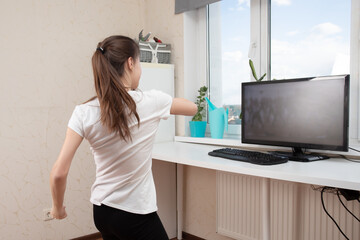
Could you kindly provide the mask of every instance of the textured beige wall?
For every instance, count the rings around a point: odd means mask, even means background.
[[[94,163],[86,141],[82,144],[73,161],[68,180],[68,190],[66,194],[67,220],[42,222],[42,210],[51,206],[49,183],[49,172],[60,150],[69,117],[75,105],[91,97],[93,93],[91,58],[97,43],[107,36],[114,34],[123,34],[136,37],[145,21],[139,0],[65,0],[16,0],[2,0],[0,11],[0,82],[0,153],[0,239],[67,239],[96,232],[93,222],[91,205],[89,201],[90,188],[94,178]]]
[[[155,36],[161,39],[165,43],[170,43],[172,48],[171,59],[171,63],[175,64],[175,82],[176,96],[183,96],[183,92],[184,64],[184,57],[183,18],[183,14],[174,15],[175,4],[175,0],[147,0],[145,7],[145,15],[146,19],[145,24],[145,32],[150,32],[153,34],[150,36]]]

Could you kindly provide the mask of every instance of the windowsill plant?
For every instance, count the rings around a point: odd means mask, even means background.
[[[206,126],[207,122],[202,119],[205,118],[205,97],[208,89],[206,86],[202,86],[198,91],[199,95],[197,97],[195,104],[197,105],[197,109],[198,109],[197,113],[193,116],[192,121],[189,122],[191,137],[203,137],[205,136]]]

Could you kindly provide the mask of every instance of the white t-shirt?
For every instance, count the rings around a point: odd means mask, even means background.
[[[135,116],[130,125],[132,140],[127,142],[121,139],[118,134],[111,133],[100,123],[100,109],[98,99],[76,106],[67,126],[89,141],[96,165],[96,178],[91,190],[91,202],[96,205],[104,204],[115,208],[134,213],[145,214],[157,211],[156,198],[156,192],[151,169],[152,163],[152,150],[156,132],[161,119],[167,119],[170,115],[170,110],[172,102],[171,96],[156,90],[142,92],[140,91],[129,91],[136,104],[138,114],[140,118],[140,127],[138,127]]]

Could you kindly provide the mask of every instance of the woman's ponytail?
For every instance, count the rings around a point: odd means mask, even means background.
[[[139,127],[140,119],[136,110],[136,104],[127,91],[126,87],[121,80],[124,76],[125,70],[125,65],[129,57],[135,59],[139,57],[139,48],[136,42],[127,37],[121,36],[112,36],[99,43],[95,52],[92,58],[92,62],[94,78],[95,88],[100,103],[101,115],[100,122],[112,132],[118,133],[120,137],[126,141],[131,139],[131,134],[129,126],[133,121],[132,115],[135,117]]]

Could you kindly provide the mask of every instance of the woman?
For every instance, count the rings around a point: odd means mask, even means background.
[[[172,99],[169,95],[155,90],[142,92],[137,90],[141,73],[141,68],[139,58],[139,47],[132,39],[122,36],[112,36],[99,43],[92,59],[92,63],[96,92],[97,96],[83,104],[76,106],[69,121],[64,143],[58,158],[53,167],[50,177],[50,183],[53,201],[51,213],[54,218],[63,220],[67,215],[63,203],[67,177],[74,154],[84,138],[89,141],[96,165],[96,178],[91,190],[91,201],[93,205],[94,221],[104,240],[109,239],[154,239],[158,240],[169,239],[157,214],[156,195],[151,169],[152,159],[152,149],[156,132],[160,119],[166,119],[171,114],[193,116],[198,109],[195,104],[185,99],[177,98]]]

